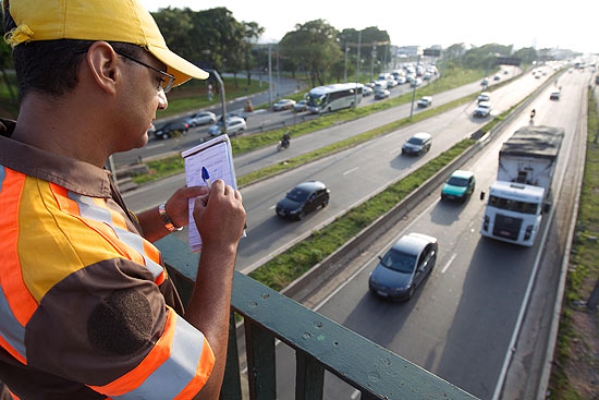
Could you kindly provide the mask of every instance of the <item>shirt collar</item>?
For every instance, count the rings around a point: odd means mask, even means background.
[[[11,169],[58,185],[76,193],[90,196],[107,198],[111,196],[110,183],[110,172],[85,162],[61,155],[56,154],[10,139],[16,125],[14,121],[0,119],[0,165]]]

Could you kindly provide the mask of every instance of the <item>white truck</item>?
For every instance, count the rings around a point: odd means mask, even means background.
[[[543,213],[549,210],[551,203],[551,185],[565,131],[561,128],[531,125],[518,129],[503,145],[499,153],[499,163],[496,181],[491,185],[480,231],[483,236],[528,247],[532,246],[541,223]]]

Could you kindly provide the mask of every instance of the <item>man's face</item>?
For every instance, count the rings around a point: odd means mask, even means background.
[[[119,142],[117,151],[125,151],[135,148],[143,147],[149,140],[147,132],[156,116],[156,111],[168,108],[168,99],[160,86],[164,79],[161,73],[154,70],[165,71],[165,65],[160,62],[148,52],[142,52],[138,60],[155,69],[148,68],[142,64],[121,58],[120,62],[124,63],[123,68],[123,82],[120,99],[122,110],[127,110],[123,117],[128,119],[126,131]]]

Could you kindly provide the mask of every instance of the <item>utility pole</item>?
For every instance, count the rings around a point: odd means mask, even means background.
[[[225,90],[224,84],[220,76],[216,70],[207,70],[212,74],[213,74],[217,81],[219,85],[220,89],[220,93],[222,112],[222,120],[223,126],[222,128],[223,134],[227,134],[227,127],[226,123],[227,117],[226,113]]]
[[[410,118],[411,120],[413,116],[415,97],[417,85],[416,83],[418,78],[416,78],[418,77],[414,78],[414,83],[412,83],[413,87],[412,100],[411,105]],[[417,57],[417,65],[416,69],[418,70],[418,69],[420,62],[420,54],[418,54]]]
[[[359,31],[358,34],[358,45],[357,49],[356,70],[356,89],[354,92],[354,107],[357,107],[357,85],[359,81],[360,67],[360,58],[361,38],[361,31]]]
[[[269,97],[269,109],[272,105],[272,57],[271,53],[272,49],[272,45],[270,44],[269,43],[268,52],[268,69],[269,89],[268,93]]]
[[[376,54],[376,45],[374,42],[372,46],[371,59],[371,65],[370,76],[370,80],[372,81],[374,80],[373,76],[374,70],[374,61]]]
[[[348,53],[350,49],[349,49],[346,44],[345,48],[344,61],[344,83],[347,83],[347,65]]]

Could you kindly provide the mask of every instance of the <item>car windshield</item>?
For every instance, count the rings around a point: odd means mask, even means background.
[[[526,214],[537,214],[538,208],[538,204],[522,201],[516,201],[511,199],[507,199],[497,196],[491,195],[489,198],[489,205],[500,209],[513,211],[520,212]]]
[[[304,202],[310,193],[311,192],[302,189],[296,188],[295,188],[288,193],[287,193],[286,197],[291,200],[297,202]]]
[[[467,186],[468,184],[468,179],[459,177],[452,177],[446,182],[450,185],[457,186]]]
[[[409,145],[410,144],[417,145],[421,145],[423,142],[423,140],[419,138],[413,137],[408,140]]]
[[[409,273],[413,272],[416,264],[416,255],[410,254],[393,249],[391,249],[384,257],[382,260],[382,264],[386,267],[393,270],[404,273]]]

